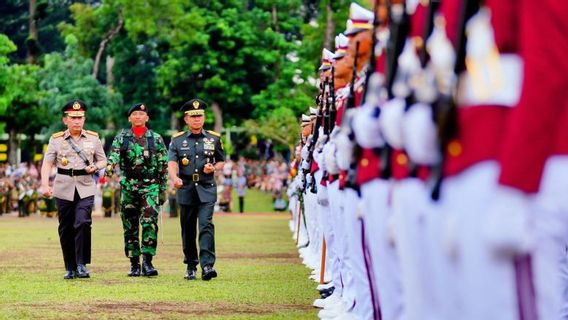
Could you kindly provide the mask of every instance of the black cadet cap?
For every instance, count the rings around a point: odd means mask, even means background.
[[[184,103],[180,109],[184,114],[184,115],[195,116],[204,115],[205,113],[205,109],[207,108],[207,104],[203,101],[199,99],[192,99]]]
[[[134,105],[130,107],[127,113],[127,116],[129,116],[135,111],[142,111],[146,113],[148,113],[148,110],[146,105],[141,103],[137,103],[139,104],[134,104]]]
[[[65,104],[62,109],[62,112],[66,115],[72,117],[81,117],[85,116],[85,113],[87,108],[84,102],[78,99],[73,99]]]

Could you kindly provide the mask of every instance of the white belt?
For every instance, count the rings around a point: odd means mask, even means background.
[[[484,65],[476,70],[467,69],[460,77],[458,89],[457,102],[460,107],[474,106],[479,105],[498,105],[510,107],[515,107],[519,101],[522,89],[523,73],[523,62],[519,55],[513,54],[500,54],[497,62],[494,66]]]

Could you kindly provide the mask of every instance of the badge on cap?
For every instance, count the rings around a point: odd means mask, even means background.
[[[144,111],[146,107],[143,105],[142,106],[141,104],[140,109]]]
[[[72,107],[74,110],[79,110],[81,109],[81,105],[76,101],[75,101]]]
[[[198,109],[199,107],[199,102],[198,101],[194,101],[192,105],[193,105],[194,109]]]

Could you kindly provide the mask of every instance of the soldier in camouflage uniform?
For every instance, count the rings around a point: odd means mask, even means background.
[[[146,127],[146,123],[149,119],[147,107],[143,104],[136,104],[128,110],[128,118],[133,128],[122,130],[113,141],[106,171],[107,176],[112,176],[114,166],[119,164],[122,173],[120,206],[124,231],[125,249],[125,255],[131,260],[131,269],[127,276],[154,276],[159,274],[152,264],[152,258],[156,253],[158,230],[158,218],[159,208],[164,202],[167,183],[167,149],[161,136]],[[142,227],[142,244],[140,247],[139,232],[139,223]],[[139,258],[140,254],[144,255],[141,269]]]

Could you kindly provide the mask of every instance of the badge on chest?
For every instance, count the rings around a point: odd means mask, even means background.
[[[210,151],[214,151],[215,149],[214,139],[212,138],[204,138],[203,140],[204,144],[203,146],[204,150]]]

